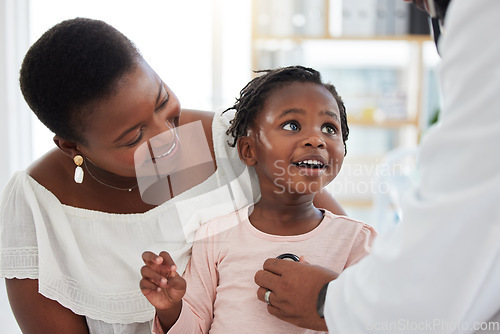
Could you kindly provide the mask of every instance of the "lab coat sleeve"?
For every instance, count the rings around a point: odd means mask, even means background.
[[[338,279],[329,284],[325,306],[325,317],[329,331],[336,334],[351,334],[372,332],[385,333],[471,333],[478,329],[478,324],[487,321],[500,310],[500,198],[500,44],[497,36],[500,31],[500,0],[452,0],[445,23],[446,33],[442,39],[440,47],[442,58],[440,73],[443,107],[439,125],[426,135],[420,149],[420,182],[406,197],[403,208],[403,223],[391,233],[381,236],[375,241],[372,254],[359,263],[345,270]]]

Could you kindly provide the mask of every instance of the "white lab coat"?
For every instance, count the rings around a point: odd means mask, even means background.
[[[403,209],[404,221],[397,229],[375,241],[372,254],[344,272],[338,279],[329,284],[325,307],[325,316],[330,333],[351,334],[372,332],[385,333],[500,333],[500,36],[500,0],[452,0],[445,23],[446,34],[442,37],[440,48],[442,58],[440,77],[444,104],[440,124],[426,136],[421,146],[419,162],[421,183],[407,196]]]

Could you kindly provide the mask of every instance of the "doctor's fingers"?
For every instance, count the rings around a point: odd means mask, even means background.
[[[282,320],[295,324],[292,319],[294,318],[289,316],[279,307],[275,306],[271,304],[268,304],[267,307],[268,313]]]
[[[280,275],[281,275],[288,271],[294,271],[298,263],[294,261],[289,261],[281,259],[273,258],[267,258],[263,264],[263,269],[270,272]]]
[[[270,314],[277,317],[282,320],[288,321],[289,322],[293,322],[289,319],[293,319],[293,317],[290,317],[288,309],[289,309],[289,302],[285,299],[286,300],[281,299],[279,294],[273,291],[260,287],[257,291],[257,296],[259,300],[267,303],[267,309]],[[268,295],[267,302],[265,298],[265,294],[269,291],[271,292]]]
[[[260,301],[265,302],[269,305],[271,305],[275,307],[278,307],[283,304],[283,302],[275,291],[265,288],[260,287],[257,291],[257,297]],[[265,295],[269,290],[270,292],[268,293],[267,302]]]
[[[271,290],[275,290],[277,286],[281,285],[280,284],[281,276],[278,275],[273,273],[266,270],[260,270],[255,274],[254,278],[254,282],[261,287],[267,289]]]

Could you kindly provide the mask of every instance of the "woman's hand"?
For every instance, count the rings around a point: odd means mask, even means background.
[[[145,251],[142,256],[145,265],[141,269],[142,278],[140,282],[141,291],[151,304],[158,310],[166,310],[179,306],[186,291],[186,282],[176,271],[176,266],[168,252],[162,252],[158,255],[148,251]]]

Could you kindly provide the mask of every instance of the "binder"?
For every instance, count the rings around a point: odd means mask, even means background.
[[[294,29],[292,19],[294,12],[294,5],[293,1],[287,0],[268,0],[270,8],[269,9],[271,21],[270,26],[270,34],[273,36],[292,36],[294,33]]]
[[[394,35],[405,35],[409,33],[410,8],[412,5],[409,3],[399,0],[390,0],[394,2]]]
[[[393,9],[389,6],[393,5],[391,0],[376,0],[377,3],[376,8],[375,32],[375,34],[381,36],[385,36],[391,34],[390,19]]]
[[[329,25],[328,29],[331,36],[338,37],[342,35],[342,21],[343,11],[342,6],[343,8],[342,0],[330,0],[329,7],[330,5],[329,12]]]
[[[264,36],[270,35],[270,27],[271,23],[270,10],[270,0],[254,0],[255,10],[256,15],[254,23],[256,27],[256,31],[259,35]]]
[[[409,26],[410,4],[406,3],[401,0],[377,0],[376,26],[375,30],[377,35],[383,36],[392,35],[399,35],[397,36],[408,34],[409,30]]]
[[[300,23],[302,16],[304,20],[304,24],[300,28],[296,24],[296,32],[298,35],[305,36],[316,37],[325,35],[326,15],[325,0],[295,0],[295,14],[293,18],[298,23]]]
[[[342,34],[346,36],[370,36],[375,35],[376,19],[377,1],[371,0],[344,0],[342,5]]]

